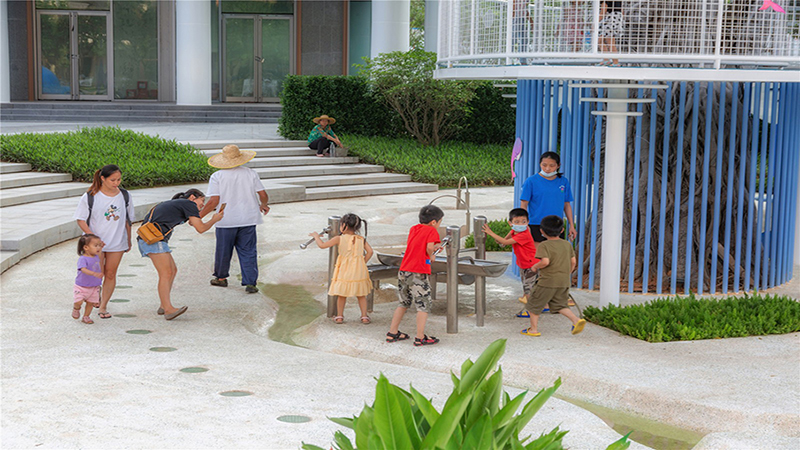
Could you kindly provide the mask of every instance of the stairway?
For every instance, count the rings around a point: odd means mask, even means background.
[[[437,191],[437,185],[410,182],[409,175],[385,173],[382,166],[362,164],[354,157],[316,157],[315,152],[307,147],[305,141],[245,141],[223,142],[206,141],[190,143],[207,156],[218,153],[225,144],[234,143],[245,149],[255,150],[257,154],[247,165],[255,170],[263,181],[272,203],[276,203],[364,196]],[[6,270],[21,259],[47,247],[80,236],[80,231],[73,217],[79,198],[90,186],[86,183],[74,182],[70,174],[32,172],[29,164],[0,162],[0,215],[2,222],[0,229],[0,273]],[[208,183],[197,183],[190,185],[131,190],[137,215],[139,219],[155,204],[171,197],[175,193],[193,187],[205,190]]]

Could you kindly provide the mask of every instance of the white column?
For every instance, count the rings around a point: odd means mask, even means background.
[[[6,103],[10,102],[10,67],[9,50],[8,25],[7,0],[0,0],[0,103]]]
[[[372,0],[371,45],[370,56],[374,57],[381,53],[396,51],[408,51],[409,47],[410,19],[410,0]]]
[[[424,35],[425,39],[425,50],[429,52],[437,52],[438,38],[439,29],[438,28],[438,21],[440,0],[425,0],[425,22],[424,20],[425,31]]]
[[[211,105],[211,16],[210,5],[207,0],[176,0],[176,84],[177,104],[186,105]]]
[[[602,235],[600,279],[600,308],[612,304],[619,307],[620,292],[621,252],[623,220],[624,186],[626,174],[627,122],[628,117],[626,113],[628,106],[627,102],[609,102],[607,115],[603,202]],[[627,99],[627,88],[608,88],[608,99]]]

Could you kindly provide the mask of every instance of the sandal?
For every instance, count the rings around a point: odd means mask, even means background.
[[[361,319],[361,323],[364,324],[370,324],[371,322],[371,321],[370,317],[366,316],[362,316]]]
[[[409,335],[398,330],[398,332],[393,334],[391,332],[387,332],[386,336],[386,342],[392,343],[393,342],[405,340],[409,339],[410,337]]]
[[[339,324],[343,324],[343,316],[334,316],[333,319],[334,323]]]
[[[101,319],[107,319],[112,317],[112,315],[106,311],[107,312],[99,312],[98,315]]]
[[[79,319],[80,317],[80,308],[77,309],[73,308],[72,314],[72,318],[75,319]]]
[[[541,336],[541,333],[540,332],[536,332],[534,333],[530,331],[530,328],[526,328],[521,331],[520,334],[524,335],[537,337]]]
[[[83,316],[82,321],[83,323],[88,324],[92,324],[94,323],[92,319],[88,316]]]
[[[423,335],[425,336],[421,339],[417,338],[415,338],[414,346],[418,346],[431,345],[435,344],[439,342],[439,339],[432,336]]]

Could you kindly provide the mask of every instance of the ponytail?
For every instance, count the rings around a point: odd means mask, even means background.
[[[87,191],[88,194],[93,196],[97,194],[100,190],[102,186],[102,181],[101,177],[104,178],[110,177],[113,174],[121,171],[119,167],[113,164],[109,164],[96,171],[93,176],[91,185]]]
[[[194,196],[197,198],[204,198],[205,194],[198,189],[192,188],[184,192],[180,192],[176,194],[172,197],[172,200],[179,199],[187,199],[192,196]]]

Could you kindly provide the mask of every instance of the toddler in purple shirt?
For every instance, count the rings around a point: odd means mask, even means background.
[[[99,307],[100,295],[100,289],[103,275],[99,255],[103,247],[103,242],[98,236],[91,234],[87,234],[80,237],[78,243],[78,253],[80,256],[77,267],[77,274],[73,291],[74,298],[72,317],[77,320],[80,316],[81,303],[85,303],[85,308],[82,322],[88,324],[92,324],[93,322],[90,316],[93,307]]]

